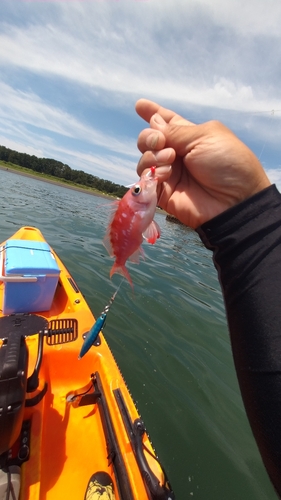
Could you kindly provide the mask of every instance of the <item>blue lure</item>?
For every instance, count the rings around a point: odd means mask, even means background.
[[[90,330],[87,334],[81,349],[78,359],[81,359],[89,350],[96,340],[100,332],[103,328],[104,327],[107,316],[107,314],[115,298],[120,287],[122,282],[121,282],[119,286],[110,299],[108,304],[105,307]]]

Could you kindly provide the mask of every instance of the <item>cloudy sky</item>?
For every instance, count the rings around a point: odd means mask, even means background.
[[[18,151],[59,160],[74,168],[126,185],[137,180],[135,170],[139,155],[136,145],[137,134],[145,126],[134,110],[135,101],[141,97],[150,98],[174,110],[197,123],[211,119],[220,119],[251,147],[261,160],[272,181],[281,186],[281,2],[273,0],[36,0],[0,0],[0,144]]]

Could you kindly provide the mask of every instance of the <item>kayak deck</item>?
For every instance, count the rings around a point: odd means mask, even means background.
[[[21,481],[20,500],[57,500],[63,498],[74,498],[83,500],[88,482],[92,474],[98,471],[104,471],[110,474],[114,485],[116,499],[125,500],[142,500],[156,498],[174,498],[161,467],[157,460],[145,430],[134,439],[134,428],[139,433],[142,422],[122,376],[102,333],[99,334],[98,341],[82,359],[77,360],[83,341],[83,335],[89,331],[95,320],[84,298],[70,274],[52,248],[51,250],[61,271],[50,311],[36,312],[36,316],[44,317],[49,327],[49,334],[44,336],[42,361],[39,373],[39,385],[35,390],[26,393],[23,421],[29,431],[20,435],[18,447],[22,445],[25,437],[29,458],[21,464]],[[29,353],[28,376],[30,378],[38,359],[39,334],[24,337]],[[160,488],[167,492],[167,496],[153,496],[149,491],[141,471],[143,460],[148,465],[152,475],[152,483],[156,478]],[[30,240],[46,242],[38,228],[25,227],[16,232],[11,239]],[[52,326],[61,319],[67,325],[77,324],[77,337],[71,333],[61,333]],[[3,301],[5,283],[0,281],[0,308]],[[0,310],[0,339],[1,337],[1,319],[6,316]]]

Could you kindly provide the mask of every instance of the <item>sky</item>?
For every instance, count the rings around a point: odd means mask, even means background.
[[[281,2],[274,0],[0,0],[0,145],[41,157],[54,158],[70,166],[126,186],[137,180],[136,167],[140,154],[136,145],[138,133],[147,126],[135,112],[135,101],[142,97],[154,100],[196,123],[217,119],[229,126],[258,155],[271,181],[281,188]]]

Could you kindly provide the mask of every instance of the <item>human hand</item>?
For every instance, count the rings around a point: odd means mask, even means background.
[[[179,115],[149,100],[142,99],[136,102],[136,111],[145,120],[150,123],[150,128],[145,129],[139,134],[138,147],[143,154],[138,164],[137,171],[140,176],[145,169],[153,165],[159,166],[172,165],[171,169],[158,169],[159,189],[159,206],[188,226],[195,228],[231,207],[267,187],[271,184],[265,173],[261,164],[253,152],[226,127],[218,121],[212,121],[198,125],[193,124]]]

